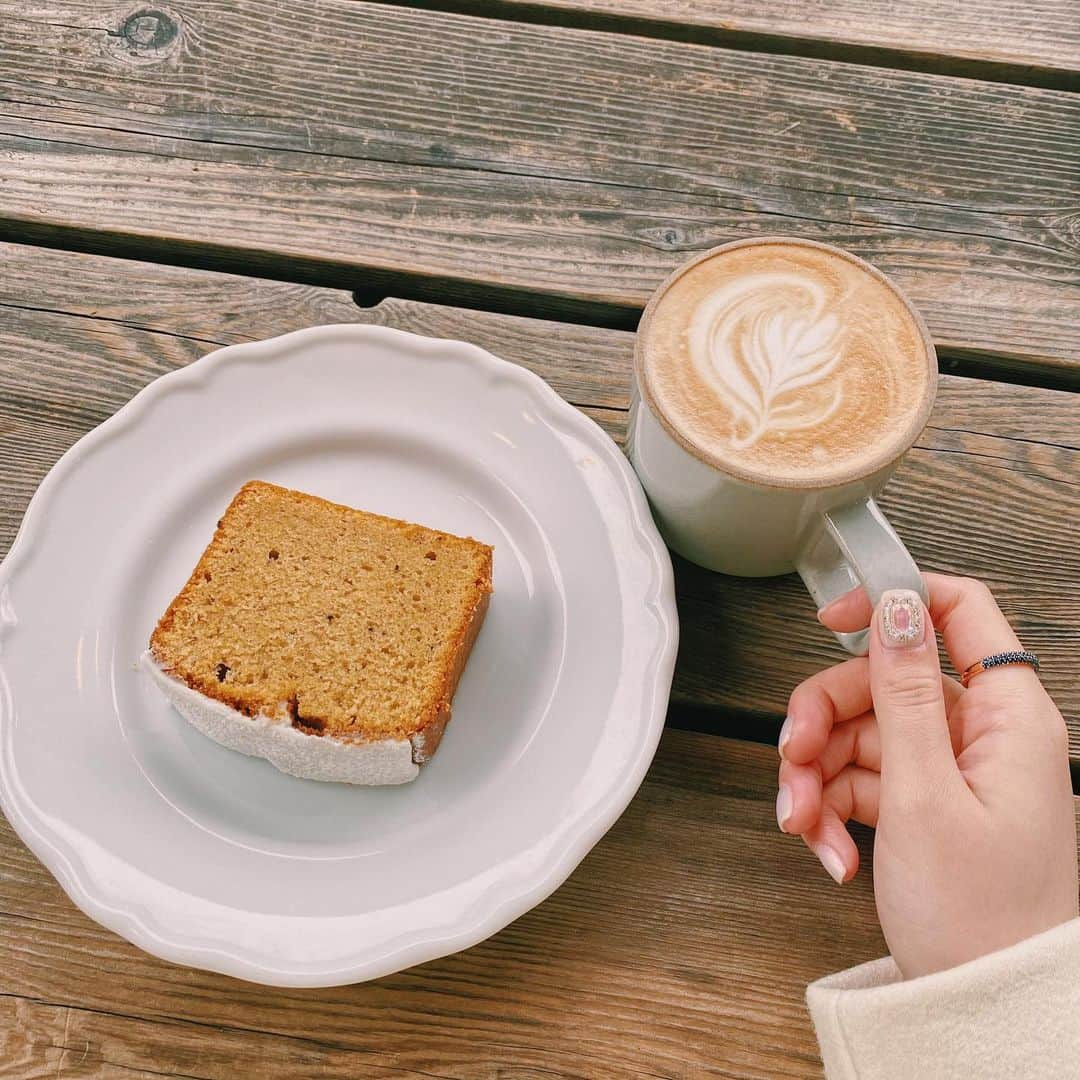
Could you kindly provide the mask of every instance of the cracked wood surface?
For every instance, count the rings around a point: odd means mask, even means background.
[[[736,237],[787,232],[833,241],[868,258],[894,277],[922,309],[944,354],[972,364],[1077,378],[1077,208],[1080,191],[1080,97],[1063,92],[572,29],[340,0],[304,5],[267,0],[177,1],[156,21],[85,0],[26,4],[0,0],[0,236],[228,268],[470,306],[507,308],[631,326],[649,293],[670,268],[697,251]]]
[[[572,25],[768,52],[777,52],[1001,81],[1075,89],[1080,68],[1080,20],[1074,0],[995,0],[994,5],[941,3],[937,0],[913,0],[899,5],[892,0],[449,0],[440,6],[456,10]]]
[[[649,1078],[734,1077],[762,1080],[821,1077],[821,1067],[802,994],[809,980],[884,952],[873,904],[867,830],[858,830],[864,868],[852,882],[838,888],[798,840],[778,833],[774,813],[776,753],[772,748],[695,733],[667,732],[642,790],[621,819],[555,895],[496,935],[468,951],[366,984],[321,990],[268,989],[156,960],[99,927],[75,909],[48,874],[0,819],[0,1071],[5,1080],[106,1080],[147,1074],[215,1080],[345,1078],[472,1080],[645,1080]]]

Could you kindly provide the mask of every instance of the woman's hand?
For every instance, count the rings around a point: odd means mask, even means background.
[[[879,919],[891,954],[906,978],[944,969],[1008,946],[1078,915],[1076,828],[1064,721],[1033,670],[1026,666],[997,667],[974,676],[967,690],[940,673],[935,628],[958,672],[988,655],[1022,648],[987,587],[973,580],[926,574],[930,597],[929,613],[914,592],[889,592],[874,613],[861,589],[845,595],[818,613],[823,624],[836,631],[854,631],[872,622],[870,654],[835,666],[806,680],[793,692],[781,739],[777,815],[784,832],[800,834],[832,876],[842,883],[856,872],[859,854],[844,825],[850,818],[875,827],[874,884]]]

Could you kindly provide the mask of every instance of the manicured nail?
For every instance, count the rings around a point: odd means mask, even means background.
[[[842,884],[846,875],[846,868],[839,854],[832,848],[828,846],[823,846],[817,849],[816,853],[823,866],[830,875],[838,884]]]
[[[838,601],[834,600],[821,607],[817,612],[817,617],[819,621],[824,622],[823,615]]]
[[[888,648],[907,648],[920,645],[924,638],[924,628],[923,603],[918,594],[910,590],[890,590],[883,594],[880,608],[882,640]]]
[[[778,739],[778,751],[781,758],[784,757],[785,748],[791,737],[793,724],[791,718],[787,716],[781,728]]]
[[[782,831],[786,831],[785,825],[792,815],[793,807],[793,799],[791,791],[788,785],[781,785],[778,794],[776,802],[776,815],[778,825]]]

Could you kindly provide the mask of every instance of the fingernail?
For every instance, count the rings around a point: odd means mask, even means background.
[[[907,648],[920,645],[924,638],[924,610],[922,600],[916,592],[909,590],[890,590],[883,594],[880,609],[880,624],[883,643],[890,648]]]
[[[778,741],[778,751],[781,758],[784,757],[785,748],[791,737],[793,724],[791,717],[786,717],[779,734]]]
[[[793,810],[793,800],[790,788],[786,785],[781,785],[778,794],[776,802],[776,815],[778,825],[782,831],[786,831],[785,825],[790,818]]]
[[[846,875],[846,868],[839,854],[832,848],[828,846],[823,846],[817,849],[816,853],[823,866],[830,875],[838,884],[842,884]]]

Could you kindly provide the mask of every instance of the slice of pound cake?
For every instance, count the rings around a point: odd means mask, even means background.
[[[451,713],[451,700],[486,611],[491,590],[492,548],[479,542],[351,508],[255,480],[236,494],[190,578],[156,625],[142,663],[178,711],[201,732],[230,749],[266,758],[286,773],[305,778],[361,784],[389,784],[410,781],[438,746]]]

